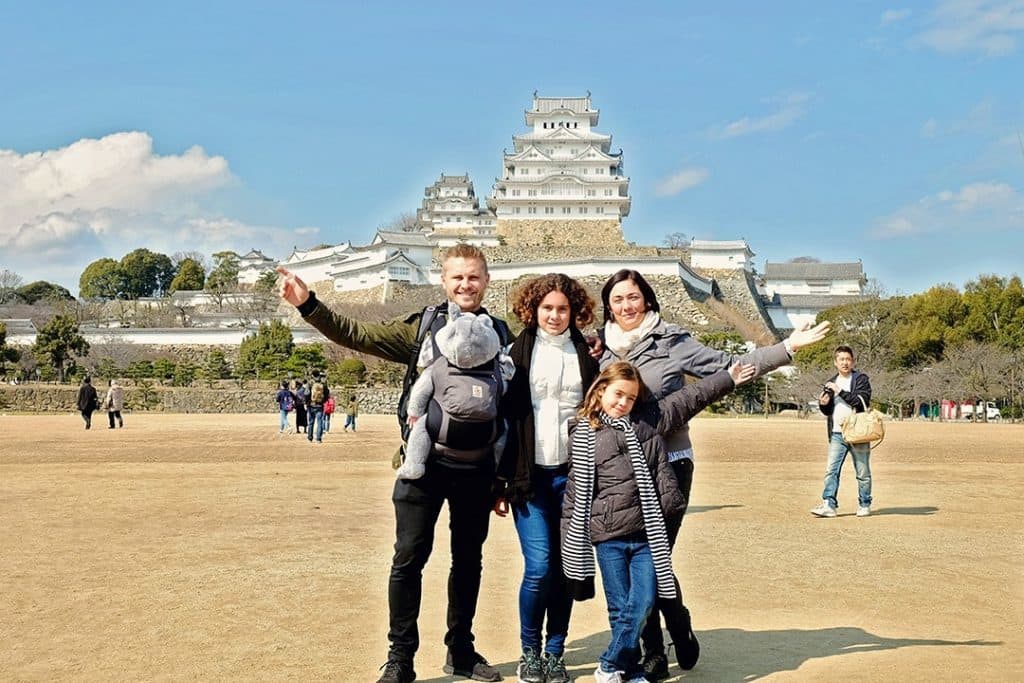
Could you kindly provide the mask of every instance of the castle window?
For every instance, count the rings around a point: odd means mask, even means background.
[[[528,208],[528,213],[531,214],[536,214],[536,207],[531,207],[533,206],[529,207]]]
[[[515,214],[519,214],[520,212],[520,207],[517,206],[513,208],[513,213]]]
[[[587,214],[588,212],[588,207],[584,206],[580,206],[578,212],[581,214]]]
[[[586,192],[586,196],[591,197],[596,196],[596,190],[590,189],[589,188]]]
[[[527,191],[527,195],[532,197],[537,196],[537,190],[535,189],[530,189]]]
[[[544,213],[547,214],[553,214],[554,212],[554,208],[552,207],[544,207]]]
[[[562,208],[562,213],[565,214],[570,214],[571,212],[571,207],[565,206],[563,207]]]
[[[597,206],[595,212],[601,214],[605,213],[604,212],[604,207],[600,206],[598,208]]]

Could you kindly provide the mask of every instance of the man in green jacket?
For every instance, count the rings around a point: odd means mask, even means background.
[[[448,652],[443,671],[481,681],[500,681],[502,675],[474,650],[472,628],[480,586],[482,566],[482,547],[488,533],[490,512],[493,504],[494,458],[488,455],[475,462],[456,461],[434,454],[423,477],[415,480],[396,479],[392,498],[396,517],[396,542],[389,582],[389,655],[378,683],[411,683],[416,677],[412,662],[419,645],[417,622],[422,596],[422,570],[432,550],[434,530],[443,502],[448,501],[450,515],[452,564],[449,576],[446,644]],[[400,319],[374,323],[358,321],[336,313],[320,302],[302,280],[281,266],[281,297],[298,308],[304,319],[337,344],[407,366],[415,346],[422,310]],[[447,251],[443,261],[441,279],[447,298],[465,312],[488,314],[481,304],[489,279],[485,255],[478,248],[460,243]],[[436,351],[429,338],[422,346],[417,365],[424,367],[434,359]],[[434,333],[446,320],[439,316],[431,327]]]

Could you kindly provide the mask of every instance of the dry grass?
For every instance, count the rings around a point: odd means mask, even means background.
[[[275,415],[133,415],[124,430],[84,429],[76,416],[0,416],[0,681],[216,680],[373,681],[386,652],[386,583],[393,538],[390,456],[396,441],[394,419],[361,416],[359,434],[332,433],[319,447],[295,436],[277,437]],[[711,681],[1024,680],[1024,514],[1018,498],[1024,479],[1024,426],[897,423],[873,458],[876,515],[855,519],[855,483],[849,463],[844,471],[838,519],[818,520],[806,512],[818,501],[824,464],[825,436],[821,421],[697,419],[694,429],[698,459],[693,500],[675,557],[704,652],[697,668],[677,680]],[[484,582],[476,628],[479,648],[513,680],[518,650],[517,593],[522,564],[511,521],[494,519],[485,554]],[[417,671],[425,681],[453,680],[441,674],[448,536],[442,520],[426,580]],[[603,598],[576,605],[566,660],[585,682],[609,636]]]

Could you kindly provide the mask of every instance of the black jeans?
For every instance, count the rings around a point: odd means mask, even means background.
[[[428,462],[424,477],[414,480],[396,479],[393,495],[396,519],[396,542],[389,583],[390,658],[411,664],[419,645],[418,619],[422,597],[422,571],[433,548],[435,527],[443,503],[447,500],[449,508],[452,563],[448,579],[447,631],[444,642],[454,655],[473,651],[472,624],[478,600],[482,568],[482,546],[487,537],[491,510],[494,498],[491,489],[494,474],[491,468],[480,470],[458,470]]]
[[[690,616],[684,604],[678,580],[674,578],[676,589],[676,599],[657,599],[640,636],[644,654],[665,652],[665,648],[661,625],[661,618],[663,614],[667,627],[672,631],[690,630]],[[681,491],[688,505],[692,485],[694,464],[691,458],[674,461],[671,465]],[[681,525],[681,517],[680,524],[670,524],[667,529],[670,547],[674,547]]]
[[[115,418],[118,425],[123,427],[123,420],[121,415],[121,411],[117,410],[108,411],[109,427],[114,429],[115,425]]]

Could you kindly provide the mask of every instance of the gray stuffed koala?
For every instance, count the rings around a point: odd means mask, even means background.
[[[455,304],[449,303],[448,322],[436,334],[434,340],[443,357],[434,359],[424,370],[410,390],[408,412],[412,427],[406,448],[406,458],[395,474],[401,479],[416,479],[423,476],[426,463],[432,449],[451,459],[473,462],[493,452],[493,458],[499,459],[505,444],[505,429],[498,412],[498,404],[513,370],[511,362],[503,352],[501,342],[489,316],[464,313]],[[426,413],[432,399],[439,405],[442,416],[438,434],[432,436],[428,431]]]

